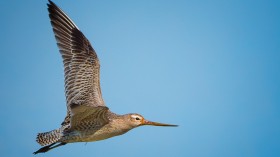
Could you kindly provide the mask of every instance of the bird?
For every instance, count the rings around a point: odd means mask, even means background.
[[[55,148],[71,143],[80,142],[91,142],[103,140],[116,136],[121,135],[136,127],[147,125],[156,126],[164,126],[175,127],[179,125],[160,123],[146,120],[142,115],[136,113],[132,113],[121,115],[110,111],[103,100],[100,85],[100,65],[98,57],[90,42],[84,35],[72,20],[68,17],[66,13],[50,0],[48,0],[47,6],[50,20],[58,47],[63,60],[64,72],[64,81],[66,101],[67,111],[64,121],[61,123],[61,127],[48,132],[38,133],[36,140],[42,147],[32,154],[44,153]]]

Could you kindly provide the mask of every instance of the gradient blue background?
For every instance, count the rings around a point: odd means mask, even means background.
[[[63,1],[54,1],[71,17],[91,42],[98,54],[101,64],[101,82],[103,97],[112,111],[121,114],[132,112],[140,113],[150,120],[178,124],[179,128],[141,127],[131,131],[124,135],[99,142],[70,144],[37,156],[74,156],[115,156],[152,157],[156,156],[169,157],[280,157],[280,151],[280,1],[276,0],[164,0],[144,0],[138,1],[126,0],[113,0],[99,1],[95,0]],[[62,62],[49,21],[46,0],[29,0],[5,1],[1,0],[0,4],[1,30],[1,39],[0,67],[1,77],[0,152],[1,157],[28,157],[40,147],[35,141],[37,132],[48,131],[59,127],[65,115],[65,105]]]

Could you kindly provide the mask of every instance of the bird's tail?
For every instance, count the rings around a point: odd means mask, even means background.
[[[55,143],[59,141],[61,137],[61,129],[55,129],[57,130],[48,131],[50,132],[38,133],[37,136],[36,141],[42,146],[50,145],[51,144]]]

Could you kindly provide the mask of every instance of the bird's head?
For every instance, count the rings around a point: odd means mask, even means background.
[[[132,125],[134,127],[142,126],[145,125],[160,126],[164,126],[175,127],[179,125],[168,124],[156,122],[146,120],[144,117],[139,114],[135,114],[135,113],[133,114],[128,114],[127,117],[128,115],[128,120],[131,126]]]

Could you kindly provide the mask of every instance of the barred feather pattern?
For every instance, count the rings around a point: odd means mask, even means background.
[[[61,129],[55,129],[57,130],[53,130],[48,132],[40,133],[38,133],[36,140],[41,146],[44,146],[49,145],[53,143],[58,142],[58,141],[61,137]]]

